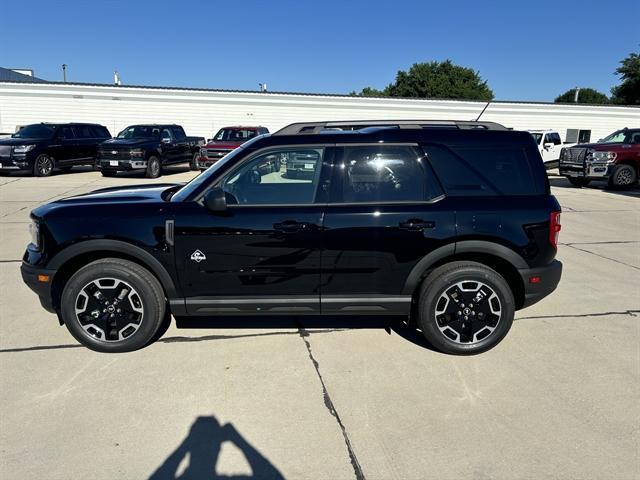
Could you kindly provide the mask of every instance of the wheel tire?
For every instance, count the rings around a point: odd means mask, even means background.
[[[199,154],[198,152],[194,153],[194,154],[190,163],[190,169],[191,171],[195,171],[200,170],[200,168],[198,162]]]
[[[572,186],[580,188],[586,186],[590,183],[590,180],[588,179],[583,178],[567,177]]]
[[[515,303],[512,291],[503,277],[492,269],[480,263],[468,261],[455,261],[437,268],[424,280],[420,292],[417,322],[427,340],[437,349],[445,353],[460,355],[477,354],[491,349],[503,339],[511,327],[515,311]],[[494,312],[494,293],[499,303],[499,316],[491,331],[485,335],[493,322],[484,322],[479,320],[481,313],[484,317],[495,313],[483,313],[486,308]],[[446,312],[452,299],[445,292],[449,292],[458,287],[459,294],[457,303],[450,306],[460,310],[454,311],[448,318]],[[474,302],[473,298],[479,291],[490,292],[486,300],[474,305],[469,303],[462,307],[463,301]],[[476,284],[477,290],[461,291],[458,285],[464,284]],[[469,314],[469,323],[462,323],[462,317],[455,316],[459,311]],[[471,326],[471,341],[465,342],[468,337],[455,330],[456,327],[466,333]],[[456,317],[452,320],[439,322],[438,317],[443,319]],[[444,305],[443,314],[435,313]],[[450,337],[457,334],[457,340]],[[444,333],[441,328],[450,334]]]
[[[637,175],[635,170],[632,165],[621,164],[614,167],[609,182],[609,186],[615,188],[627,188],[633,186],[637,181]]]
[[[55,163],[53,158],[45,154],[41,154],[35,159],[34,163],[33,172],[34,176],[41,177],[46,177],[51,175],[55,166]]]
[[[101,173],[103,177],[115,177],[117,173],[118,172],[113,171],[103,170],[101,170]]]
[[[161,165],[159,159],[155,156],[151,156],[147,161],[147,167],[145,175],[148,178],[157,178],[161,176],[162,170]]]
[[[129,352],[143,347],[152,341],[165,318],[166,300],[160,283],[149,271],[134,262],[117,258],[106,258],[92,262],[78,270],[69,280],[63,290],[61,301],[61,314],[67,328],[77,341],[91,350],[110,353]],[[132,288],[126,298],[130,306],[134,304],[129,296],[134,295],[142,310],[138,319],[116,319],[116,328],[109,331],[112,335],[117,333],[119,338],[131,328],[132,322],[123,327],[124,322],[136,321],[138,326],[134,331],[122,339],[105,339],[107,327],[102,329],[102,333],[89,321],[84,323],[86,329],[95,331],[95,335],[84,329],[75,311],[81,296],[87,297],[85,302],[90,302],[89,294],[84,291],[95,286],[91,282],[115,278],[115,286],[112,290],[117,291],[123,283]],[[106,292],[102,298],[108,298],[110,288],[99,288],[100,293]],[[89,303],[85,303],[85,311],[90,308]],[[122,309],[126,310],[126,303],[122,303]],[[94,306],[96,312],[101,305]],[[96,325],[101,321],[96,318]]]

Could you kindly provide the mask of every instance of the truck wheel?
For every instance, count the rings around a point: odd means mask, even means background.
[[[492,269],[480,263],[465,261],[459,261],[446,264],[434,270],[423,282],[420,293],[417,322],[427,340],[437,349],[446,353],[464,355],[477,354],[490,349],[499,343],[509,331],[514,318],[515,304],[512,291],[504,278]]]
[[[158,178],[161,174],[161,167],[159,159],[155,156],[151,156],[147,161],[146,178]]]
[[[200,170],[199,164],[198,161],[199,157],[199,153],[198,152],[194,153],[194,154],[190,163],[190,169],[191,171],[195,171]]]
[[[579,188],[587,186],[590,183],[590,179],[571,177],[567,177],[567,178],[571,184],[572,185]]]
[[[164,320],[166,301],[162,288],[157,279],[148,270],[133,262],[117,258],[106,258],[92,262],[78,270],[65,285],[61,301],[61,315],[68,330],[80,343],[93,350],[101,352],[129,352],[143,347],[151,341]]]
[[[637,177],[635,169],[630,165],[622,164],[614,167],[610,178],[609,185],[610,187],[619,188],[625,188],[633,185],[637,182]]]
[[[53,171],[54,167],[54,162],[53,158],[45,154],[41,154],[35,159],[34,164],[34,168],[33,172],[35,176],[40,177],[45,177],[50,176]]]

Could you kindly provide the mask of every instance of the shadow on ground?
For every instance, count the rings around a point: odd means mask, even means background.
[[[151,475],[150,480],[200,479],[204,480],[227,479],[255,479],[276,480],[284,478],[277,468],[242,436],[231,423],[221,425],[214,416],[200,416],[194,421],[186,437]],[[235,445],[243,454],[252,471],[251,475],[221,475],[216,472],[216,468],[222,445],[225,441]]]
[[[567,178],[559,176],[549,176],[549,182],[552,187],[556,187],[577,190],[581,189],[596,190],[605,190],[610,193],[625,196],[640,198],[640,189],[637,183],[636,186],[623,189],[616,189],[608,187],[606,182],[602,181],[592,181],[587,187],[575,187],[569,182]]]

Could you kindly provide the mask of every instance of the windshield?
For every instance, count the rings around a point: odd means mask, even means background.
[[[26,126],[21,129],[16,133],[11,136],[14,138],[27,138],[40,139],[49,138],[53,137],[55,131],[55,127],[47,125],[38,124]]]
[[[218,131],[214,138],[215,141],[245,142],[246,141],[257,136],[257,131],[253,129],[245,129],[227,128],[223,128]]]
[[[205,186],[209,184],[214,180],[216,173],[224,167],[228,163],[238,156],[244,154],[246,150],[259,139],[263,137],[263,135],[255,137],[241,146],[233,150],[202,173],[194,178],[171,197],[171,201],[174,202],[184,201],[194,193],[199,190],[201,186]]]
[[[640,143],[640,129],[636,129],[632,130],[628,129],[624,129],[615,132],[608,136],[598,141],[598,143],[623,143],[627,144],[632,143]]]
[[[117,138],[121,139],[144,138],[154,138],[159,137],[160,133],[160,127],[156,126],[132,126],[127,128],[118,134]]]
[[[531,133],[536,143],[539,144],[542,138],[543,134],[541,133]]]

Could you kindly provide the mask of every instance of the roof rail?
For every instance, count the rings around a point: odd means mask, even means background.
[[[494,122],[476,121],[442,120],[355,120],[353,121],[339,121],[307,122],[293,123],[277,131],[272,135],[311,135],[318,134],[327,129],[336,129],[357,130],[369,127],[392,127],[406,129],[419,129],[433,127],[447,127],[461,129],[507,130],[503,125]]]

